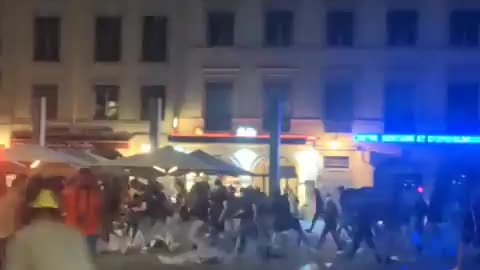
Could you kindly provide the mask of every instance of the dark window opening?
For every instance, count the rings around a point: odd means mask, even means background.
[[[349,157],[347,156],[324,156],[323,161],[324,166],[322,166],[326,169],[348,169],[350,166]]]
[[[205,124],[205,131],[212,131],[216,132],[221,131],[230,131],[232,127],[232,117],[233,95],[233,87],[232,83],[226,82],[206,82],[206,91],[205,112],[204,116]]]
[[[145,16],[143,22],[143,31],[142,54],[142,60],[146,62],[163,62],[167,60],[168,36],[168,21],[167,17],[161,16]]]
[[[208,16],[207,29],[207,35],[208,47],[234,46],[234,39],[235,17],[233,12],[224,12],[217,11],[213,12],[209,12],[207,16]]]
[[[325,88],[325,109],[324,113],[325,117],[325,130],[328,132],[351,132],[352,128],[353,114],[353,85],[348,82],[327,82]]]
[[[54,62],[59,61],[60,55],[60,29],[61,21],[60,17],[52,17],[43,16],[39,17],[36,17],[34,23],[34,61],[47,61]]]
[[[293,11],[285,10],[276,10],[274,11],[267,11],[265,18],[265,45],[268,47],[289,47],[293,45],[294,31],[294,15]]]
[[[113,85],[96,85],[95,88],[96,101],[95,106],[96,104],[94,119],[97,120],[117,120],[119,113],[119,86]]]
[[[463,83],[459,82],[457,83],[451,83],[448,85],[447,98],[447,132],[454,134],[459,134],[478,133],[479,129],[478,128],[479,121],[478,117],[479,99],[479,85],[475,82],[465,82]]]
[[[456,47],[479,47],[479,40],[480,10],[457,10],[451,12],[450,17],[450,42],[451,46]]]
[[[121,55],[121,17],[113,16],[102,16],[96,18],[95,47],[95,60],[98,62],[115,62],[120,61]]]
[[[149,120],[150,118],[150,101],[153,99],[161,99],[162,101],[162,120],[164,120],[165,116],[166,95],[165,86],[159,85],[155,86],[146,86],[142,87],[141,94],[141,120]]]
[[[328,46],[340,46],[349,47],[353,46],[354,38],[354,16],[353,12],[349,11],[331,11],[327,13],[326,22],[326,26],[327,28],[326,33],[327,37],[326,38]]]
[[[43,85],[33,85],[33,98],[36,106],[40,107],[40,98],[45,97],[46,99],[46,107],[47,120],[53,120],[57,119],[58,115],[58,85],[41,84]]]
[[[387,46],[414,46],[417,41],[417,33],[418,15],[417,11],[411,10],[397,10],[393,11],[389,11],[387,15]]]
[[[282,111],[282,119],[281,128],[282,132],[286,132],[290,131],[291,127],[292,105],[291,88],[291,84],[288,82],[269,82],[264,84],[263,99],[263,129],[267,131],[272,131],[272,126],[275,122],[275,116],[273,110],[274,110],[275,102],[279,102],[283,104]]]
[[[408,83],[388,83],[385,85],[384,100],[384,133],[391,133],[404,134],[415,133],[414,112],[414,101],[415,85]]]

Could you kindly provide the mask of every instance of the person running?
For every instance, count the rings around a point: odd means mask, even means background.
[[[132,199],[128,204],[128,226],[127,233],[132,241],[134,240],[139,228],[139,225],[147,209],[147,205],[145,201],[140,194],[134,194]]]
[[[256,227],[255,223],[257,214],[257,208],[254,201],[254,190],[250,188],[242,188],[241,190],[240,207],[239,212],[234,216],[240,219],[239,232],[236,243],[236,247],[235,250],[237,254],[241,254],[244,252],[247,242],[247,238],[253,238],[256,234]]]
[[[170,203],[167,197],[163,191],[164,187],[160,183],[156,183],[150,187],[148,192],[146,192],[145,197],[147,208],[145,213],[150,218],[145,220],[145,222],[150,222],[150,224],[145,224],[143,230],[145,242],[145,246],[142,248],[142,252],[147,252],[149,249],[154,247],[158,240],[164,237],[164,226],[167,218],[173,214],[172,212]]]
[[[372,227],[375,220],[373,211],[367,207],[363,206],[358,209],[356,213],[354,218],[354,222],[355,226],[353,234],[353,242],[352,247],[348,254],[348,257],[353,259],[354,256],[363,241],[365,241],[368,247],[373,250],[376,259],[378,263],[381,263],[381,257],[378,252],[374,243],[373,238]]]
[[[338,251],[341,252],[343,248],[340,237],[337,231],[338,221],[339,215],[339,211],[337,206],[330,194],[327,194],[325,206],[325,217],[324,215],[325,224],[318,243],[319,248],[324,242],[326,238],[327,234],[331,233],[330,234],[335,242]]]
[[[68,225],[64,225],[59,203],[59,197],[53,190],[45,188],[45,182],[53,181],[51,179],[37,178],[36,181],[42,181],[41,185],[36,184],[39,188],[34,191],[32,200],[27,201],[29,208],[28,225],[19,231],[8,245],[7,250],[6,265],[5,270],[63,270],[67,269],[72,270],[91,270],[95,269],[84,238],[80,232]]]
[[[306,230],[306,232],[311,233],[313,230],[318,219],[323,215],[324,211],[324,202],[319,189],[317,188],[314,189],[315,201],[315,211],[311,224],[310,228]]]
[[[423,195],[419,193],[415,201],[413,213],[413,227],[416,237],[416,242],[415,244],[418,255],[422,253],[423,249],[423,245],[422,241],[424,233],[425,227],[425,220],[428,213],[428,205],[424,198],[423,199]]]
[[[207,182],[196,182],[192,187],[190,192],[187,197],[187,205],[189,208],[191,216],[205,223],[208,223],[209,217],[209,200],[210,188]]]
[[[343,186],[339,186],[338,189],[339,199],[339,203],[341,210],[340,220],[338,228],[338,233],[339,235],[344,231],[350,239],[353,237],[352,222],[353,224],[353,214],[355,211],[350,201],[352,196],[351,195],[349,191]]]
[[[227,193],[227,189],[223,185],[220,179],[215,180],[213,189],[210,194],[210,199],[209,218],[210,234],[212,238],[216,238],[220,233],[223,233],[224,229],[224,219],[227,208],[227,200],[228,198]]]
[[[188,215],[187,198],[187,191],[183,182],[179,180],[178,180],[176,181],[175,182],[175,209],[182,215]]]
[[[375,212],[379,213],[383,213],[385,229],[386,229],[385,246],[385,252],[384,257],[385,263],[389,264],[394,261],[393,250],[400,244],[399,237],[402,236],[402,229],[401,229],[404,218],[403,213],[403,207],[400,196],[396,195],[391,197],[388,201],[385,201],[385,207],[381,207]]]
[[[303,230],[297,217],[292,214],[291,209],[292,208],[288,193],[281,195],[280,192],[276,192],[273,196],[272,209],[274,221],[273,224],[274,232],[277,236],[280,233],[290,230],[294,230],[298,234],[297,243],[299,245],[303,242],[308,244],[308,240]]]

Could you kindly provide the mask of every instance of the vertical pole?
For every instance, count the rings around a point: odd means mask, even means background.
[[[42,96],[40,99],[40,114],[39,133],[39,142],[40,146],[45,146],[46,142],[46,131],[47,111],[47,100],[45,96]]]
[[[160,146],[160,142],[162,126],[163,118],[163,98],[158,97],[156,98],[157,108],[157,132],[156,130],[157,138],[157,148]]]
[[[159,148],[161,128],[161,123],[163,116],[163,102],[162,98],[153,97],[149,101],[149,130],[151,149],[154,150]]]
[[[282,105],[280,100],[277,99],[273,101],[273,106],[271,113],[273,121],[270,126],[270,153],[269,158],[270,162],[269,173],[269,193],[271,197],[275,192],[279,192],[280,184],[279,166],[280,154],[281,137],[282,123]]]

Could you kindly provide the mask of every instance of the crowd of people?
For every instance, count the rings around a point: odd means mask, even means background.
[[[164,263],[217,263],[244,256],[250,251],[263,261],[287,256],[290,251],[286,247],[290,234],[296,235],[292,243],[311,252],[320,249],[329,234],[335,242],[338,254],[345,254],[345,258],[353,258],[363,241],[373,250],[374,258],[380,263],[391,263],[394,259],[395,239],[415,235],[416,239],[411,246],[417,255],[421,256],[427,241],[424,232],[428,231],[435,237],[441,237],[440,223],[449,222],[455,225],[462,237],[459,253],[460,259],[465,245],[479,244],[480,198],[479,193],[472,191],[468,196],[447,198],[440,190],[433,193],[428,203],[420,192],[396,192],[391,196],[380,196],[374,188],[356,189],[339,188],[334,194],[314,189],[315,211],[311,225],[306,231],[302,228],[298,197],[287,187],[268,196],[258,189],[251,186],[238,189],[224,185],[219,178],[211,185],[207,181],[196,182],[188,192],[183,181],[175,181],[172,192],[155,180],[141,187],[131,180],[124,188],[106,188],[89,169],[82,169],[71,179],[17,176],[8,192],[0,198],[0,257],[2,265],[8,270],[27,270],[29,265],[41,265],[37,269],[93,269],[92,257],[102,251],[97,249],[104,243],[104,250],[127,252],[150,252],[155,248],[163,249],[158,258]],[[319,239],[311,236],[319,219],[323,225]],[[381,237],[388,244],[381,249],[377,247]],[[407,200],[403,193],[410,193]]]
[[[476,223],[480,218],[480,201],[478,196],[469,196],[468,200],[458,200],[444,194],[440,197],[441,191],[434,191],[430,200],[426,200],[423,193],[416,190],[398,190],[392,194],[378,194],[379,190],[373,188],[353,189],[340,188],[333,194],[315,189],[315,213],[310,227],[304,231],[300,221],[303,217],[299,212],[298,200],[293,192],[287,187],[283,190],[269,196],[254,187],[247,187],[237,190],[230,186],[224,186],[219,179],[211,186],[206,182],[196,183],[188,193],[180,182],[176,184],[176,196],[172,201],[162,194],[162,207],[156,206],[162,214],[156,219],[161,221],[158,226],[153,222],[146,222],[151,225],[134,231],[148,236],[146,242],[158,240],[166,244],[173,243],[173,248],[182,245],[176,242],[176,237],[168,234],[173,229],[167,225],[169,220],[175,220],[173,227],[193,221],[202,225],[194,227],[199,231],[190,235],[207,235],[204,246],[216,248],[223,243],[233,243],[233,247],[229,249],[223,247],[226,255],[238,256],[243,254],[248,243],[255,245],[255,254],[259,254],[262,259],[278,258],[286,254],[282,247],[282,239],[288,231],[296,233],[295,243],[311,251],[320,249],[329,235],[333,238],[338,253],[352,260],[363,242],[372,249],[375,260],[380,263],[393,263],[398,247],[408,245],[407,249],[415,256],[422,256],[425,245],[442,237],[440,228],[442,224],[449,223],[463,236],[463,244],[479,243],[479,234]],[[148,209],[151,202],[149,191],[134,197],[134,207],[129,208],[130,226],[136,228],[138,224],[151,219]],[[323,224],[319,239],[311,235],[318,220],[322,220]],[[182,246],[197,248],[201,240],[197,237],[189,239],[191,244]],[[135,239],[135,233],[129,233],[130,238]],[[164,228],[162,233],[157,228]],[[142,244],[143,251],[147,248]]]

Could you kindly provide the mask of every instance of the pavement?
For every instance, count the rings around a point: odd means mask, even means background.
[[[399,259],[390,264],[378,264],[375,260],[372,252],[365,247],[351,260],[342,255],[336,254],[336,249],[332,240],[327,237],[327,241],[323,247],[319,250],[314,250],[305,247],[299,248],[295,246],[289,246],[287,252],[287,256],[283,258],[272,259],[267,261],[261,260],[257,254],[246,254],[235,258],[227,263],[219,264],[198,264],[176,265],[166,265],[161,263],[156,255],[165,253],[160,250],[155,251],[149,254],[143,254],[133,253],[128,255],[114,254],[101,255],[97,257],[96,261],[99,270],[161,270],[165,269],[204,270],[251,270],[255,269],[274,270],[321,270],[375,270],[379,269],[394,270],[442,270],[453,269],[455,264],[455,257],[451,255],[443,256],[435,255],[435,252],[426,252],[427,256],[415,257],[414,252],[406,251],[398,246],[394,248],[395,254]],[[475,270],[480,269],[480,264],[476,264],[472,256],[468,256],[465,261],[463,270]],[[309,235],[312,241],[317,241],[321,228],[321,224],[314,233]],[[456,249],[447,243],[451,250]],[[379,245],[382,250],[387,247]],[[389,242],[385,245],[393,245],[393,243]],[[437,248],[439,243],[433,243]]]

